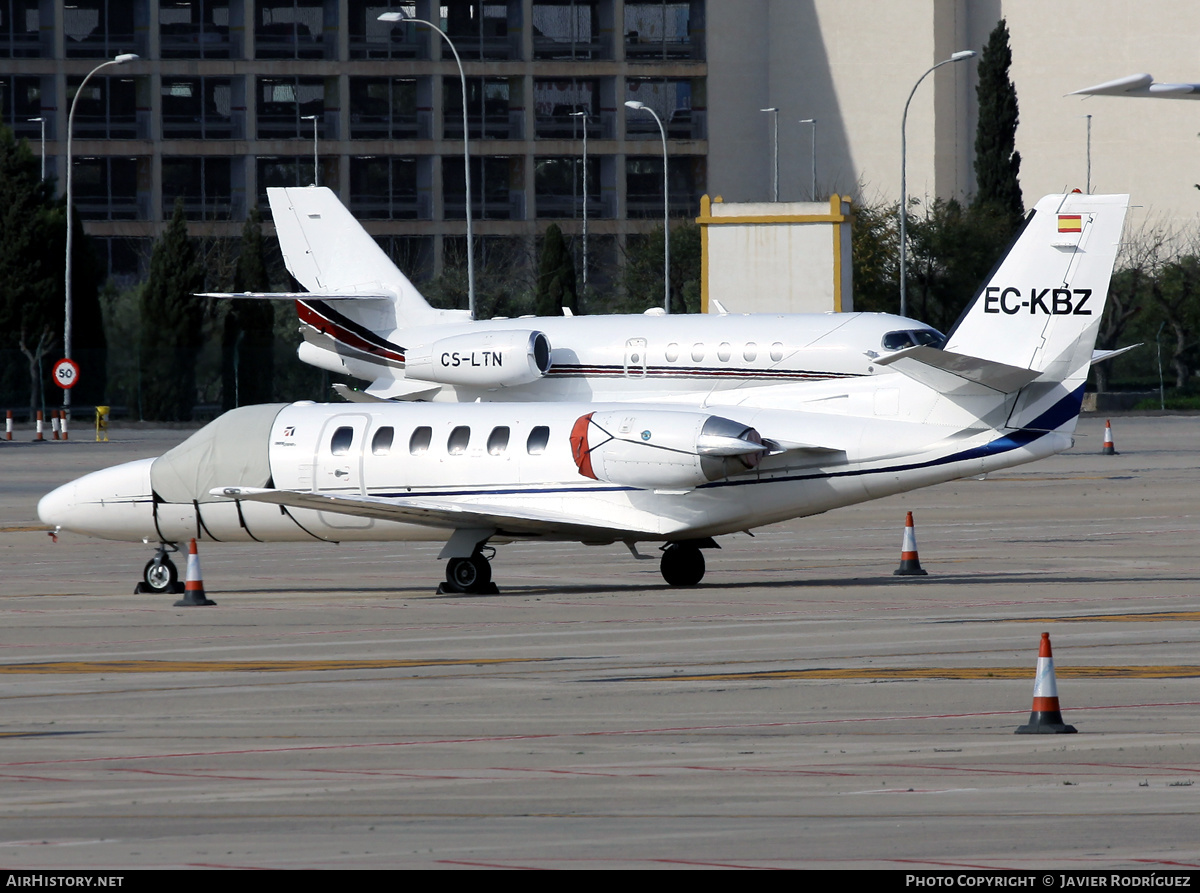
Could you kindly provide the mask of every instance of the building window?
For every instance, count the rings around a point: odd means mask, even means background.
[[[602,36],[597,0],[556,0],[549,2],[534,0],[532,11],[533,33],[533,50],[535,59],[583,60],[612,58],[611,41]]]
[[[523,110],[518,106],[510,106],[510,84],[508,78],[490,78],[468,77],[466,81],[468,94],[467,121],[471,139],[521,139],[523,132]],[[463,127],[462,84],[458,77],[446,77],[443,84],[443,139],[462,140]]]
[[[513,191],[519,193],[519,186],[514,190],[510,185],[514,180],[519,183],[520,175],[513,177],[514,169],[519,172],[523,164],[523,157],[481,157],[472,155],[470,159],[472,186],[472,219],[523,219],[520,207],[514,207]],[[444,212],[446,219],[465,219],[465,180],[461,160],[447,155],[442,161]]]
[[[669,139],[704,139],[706,134],[706,110],[702,101],[703,79],[671,79],[627,78],[626,83],[626,101],[640,101],[658,115]],[[626,114],[626,134],[629,139],[660,139],[661,135],[658,125],[652,116],[642,110],[628,110]]]
[[[520,59],[520,27],[509,28],[508,2],[488,2],[484,0],[441,0],[442,18],[441,27],[451,39],[463,59]],[[517,0],[512,0],[515,16],[519,16],[521,3]],[[452,56],[448,49],[443,47],[443,57]]]
[[[73,197],[81,219],[92,220],[123,220],[138,219],[138,159],[125,157],[85,157],[76,159],[73,174]]]
[[[124,53],[146,53],[135,40],[134,14],[135,4],[127,0],[74,0],[62,6],[65,55],[69,58],[111,58]]]
[[[692,2],[664,2],[660,0],[626,0],[624,7],[624,34],[626,59],[633,62],[648,62],[703,58],[703,43],[699,28],[700,22],[692,23]]]
[[[185,215],[190,219],[209,220],[234,220],[240,215],[234,213],[232,189],[232,159],[227,157],[167,157],[162,158],[162,194],[164,219],[171,218],[177,197],[183,199]]]
[[[27,58],[35,58],[41,55],[39,5],[38,0],[0,0],[0,57]]]
[[[351,185],[350,208],[353,215],[361,219],[417,219],[422,216],[419,212],[417,159],[389,156],[368,156],[350,158],[350,181]]]
[[[317,133],[319,138],[326,138],[325,113],[325,81],[321,78],[283,77],[285,78],[258,78],[257,134],[259,139],[313,139],[313,122],[304,118],[317,115]]]
[[[377,17],[384,12],[401,12],[413,17],[417,16],[416,3],[394,5],[387,0],[349,0],[348,10],[350,58],[355,59],[404,59],[429,58],[427,49],[429,29],[414,22],[380,22]]]
[[[629,156],[626,162],[627,216],[631,218],[648,218],[661,217],[663,213],[663,158],[659,157]],[[669,159],[669,202],[671,215],[694,216],[698,213],[699,199],[705,188],[705,158],[697,156],[677,156]]]
[[[35,153],[41,151],[34,144],[41,141],[42,122],[29,119],[45,117],[47,140],[54,137],[54,115],[49,111],[42,116],[42,82],[39,76],[6,76],[0,78],[0,122],[12,129],[17,138],[28,138]]]
[[[583,216],[584,191],[583,157],[548,157],[535,159],[535,175],[536,213],[538,218],[575,218]],[[595,156],[589,156],[587,163],[588,216],[593,218],[605,216],[601,200],[600,159]]]
[[[233,81],[227,78],[180,78],[164,76],[162,80],[162,135],[164,139],[221,139],[242,138],[243,119],[239,113],[236,123],[233,112]]]
[[[136,91],[134,79],[98,76],[90,79],[80,95],[76,109],[73,135],[75,139],[138,139]],[[70,77],[68,81],[68,109],[84,77]]]
[[[255,27],[255,50],[257,59],[319,59],[327,56],[324,38],[324,0],[259,0],[257,7],[257,19]]]
[[[350,138],[355,139],[393,139],[412,140],[429,138],[428,114],[418,115],[418,82],[411,78],[381,78],[351,77],[350,82]]]
[[[293,187],[310,185],[315,181],[312,156],[294,158],[288,157],[258,157],[257,162],[257,183],[259,192],[258,203],[261,208],[267,208],[269,204],[266,190],[270,187]],[[336,184],[326,181],[327,167],[322,164],[322,183],[336,190]]]
[[[160,0],[159,14],[160,46],[161,57],[165,59],[182,58],[200,58],[227,59],[231,57],[232,43],[230,35],[230,0]]]
[[[600,81],[596,79],[536,79],[534,85],[535,134],[537,138],[582,140],[585,125],[589,139],[611,138],[613,134],[613,115],[611,111],[600,111]]]

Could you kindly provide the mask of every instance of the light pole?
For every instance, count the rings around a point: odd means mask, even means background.
[[[778,114],[779,110],[777,107],[762,108],[760,111],[772,114],[773,129],[772,152],[773,163],[772,202],[779,202],[779,175],[778,152]]]
[[[1086,178],[1086,190],[1087,194],[1091,195],[1091,135],[1092,115],[1089,114],[1085,116],[1087,122],[1086,129],[1086,161],[1087,165]]]
[[[46,126],[44,117],[36,117],[28,119],[28,123],[40,123],[41,127],[41,179],[44,181],[46,177],[46,154],[45,131]]]
[[[436,31],[448,44],[453,54],[459,70],[462,99],[463,146],[466,210],[466,232],[467,248],[469,317],[474,320],[476,307],[471,202],[471,183],[468,118],[467,108],[468,102],[466,79],[461,59],[452,40],[442,29],[430,21],[408,16],[403,12],[394,11],[383,13],[377,17],[379,21],[394,23],[405,21],[424,24]]]
[[[811,137],[811,189],[810,200],[814,202],[817,200],[816,185],[816,128],[817,120],[811,119],[801,119],[798,123],[811,125],[812,130]]]
[[[312,115],[302,116],[302,120],[312,120],[313,126],[314,177],[313,182],[314,187],[319,185],[318,135],[318,115]]]
[[[68,119],[66,157],[66,242],[65,275],[64,357],[71,360],[72,348],[72,256],[73,240],[72,167],[72,142],[73,124],[78,100],[90,78],[103,68],[112,65],[119,65],[138,60],[139,56],[135,54],[120,54],[113,59],[102,63],[91,70],[78,87],[71,103]],[[63,405],[65,416],[69,418],[70,398],[70,389],[63,389]]]
[[[662,140],[664,171],[663,177],[664,205],[664,312],[670,314],[669,241],[669,194],[667,142],[665,130],[661,120],[654,110],[639,101],[625,101],[625,106],[630,109],[646,111],[653,116],[659,128]]]
[[[907,255],[906,238],[907,216],[906,167],[906,125],[908,110],[913,96],[923,80],[931,73],[942,66],[974,57],[978,54],[972,50],[954,52],[950,57],[930,67],[916,82],[906,102],[902,119],[900,230],[900,316],[907,316],[906,285]]]
[[[577,111],[569,114],[573,117],[582,118],[583,128],[583,204],[582,245],[583,254],[582,269],[583,288],[586,293],[588,274],[588,184],[587,147],[589,115],[587,111]]]

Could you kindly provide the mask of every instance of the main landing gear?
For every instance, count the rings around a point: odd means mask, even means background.
[[[498,594],[499,590],[492,581],[492,571],[489,559],[495,555],[495,549],[489,549],[492,555],[485,557],[482,549],[478,549],[469,557],[459,557],[448,559],[446,573],[446,582],[439,587],[438,593]]]
[[[660,571],[667,584],[674,587],[688,587],[697,585],[705,574],[705,560],[699,546],[691,542],[667,543],[662,549],[662,557],[660,561]]]
[[[186,588],[179,580],[178,570],[167,553],[179,551],[175,543],[162,543],[157,548],[156,554],[145,566],[143,572],[143,580],[136,585],[135,594],[182,594]]]

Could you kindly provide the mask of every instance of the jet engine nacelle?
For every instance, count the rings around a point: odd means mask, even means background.
[[[690,488],[756,467],[767,451],[758,432],[753,428],[723,417],[688,411],[630,409],[589,413],[577,419],[571,433],[572,454],[581,475],[605,482],[654,489]]]
[[[540,331],[519,330],[465,334],[445,338],[428,345],[419,345],[405,352],[405,378],[451,385],[463,385],[490,388],[523,385],[543,377],[550,368],[550,343],[546,335]]]

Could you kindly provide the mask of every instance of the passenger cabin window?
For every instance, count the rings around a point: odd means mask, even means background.
[[[693,362],[699,362],[703,361],[705,353],[705,347],[703,343],[695,343],[692,348],[691,355]]]
[[[936,330],[930,329],[921,329],[889,332],[883,336],[882,345],[885,350],[894,351],[914,346],[929,346],[939,349],[943,348],[946,342],[946,336]]]
[[[538,426],[533,428],[527,440],[527,452],[531,455],[540,455],[544,453],[548,443],[550,432],[548,426]]]
[[[377,430],[372,439],[372,454],[377,456],[388,455],[390,452],[394,438],[394,428],[390,426],[386,426]]]
[[[353,428],[348,426],[344,426],[336,429],[331,439],[330,446],[331,455],[340,456],[348,453],[353,439]]]
[[[672,342],[667,345],[665,353],[665,359],[669,362],[673,363],[678,360],[680,351],[678,343]]]
[[[489,454],[495,456],[502,454],[506,449],[509,441],[510,429],[506,426],[498,426],[492,430],[488,440],[487,446]]]
[[[718,358],[721,362],[728,362],[731,355],[731,345],[727,342],[723,342],[719,345],[717,354]]]
[[[409,446],[410,454],[415,456],[424,454],[428,451],[431,441],[432,431],[430,426],[421,426],[416,429],[411,436]]]
[[[770,352],[771,361],[778,362],[782,360],[784,352],[784,348],[781,342],[776,342],[771,345]]]
[[[467,426],[457,426],[452,431],[448,440],[447,449],[450,455],[461,455],[466,452],[470,438],[470,428]]]
[[[744,359],[748,362],[753,362],[757,356],[757,346],[755,342],[749,342],[745,345],[743,353]]]

